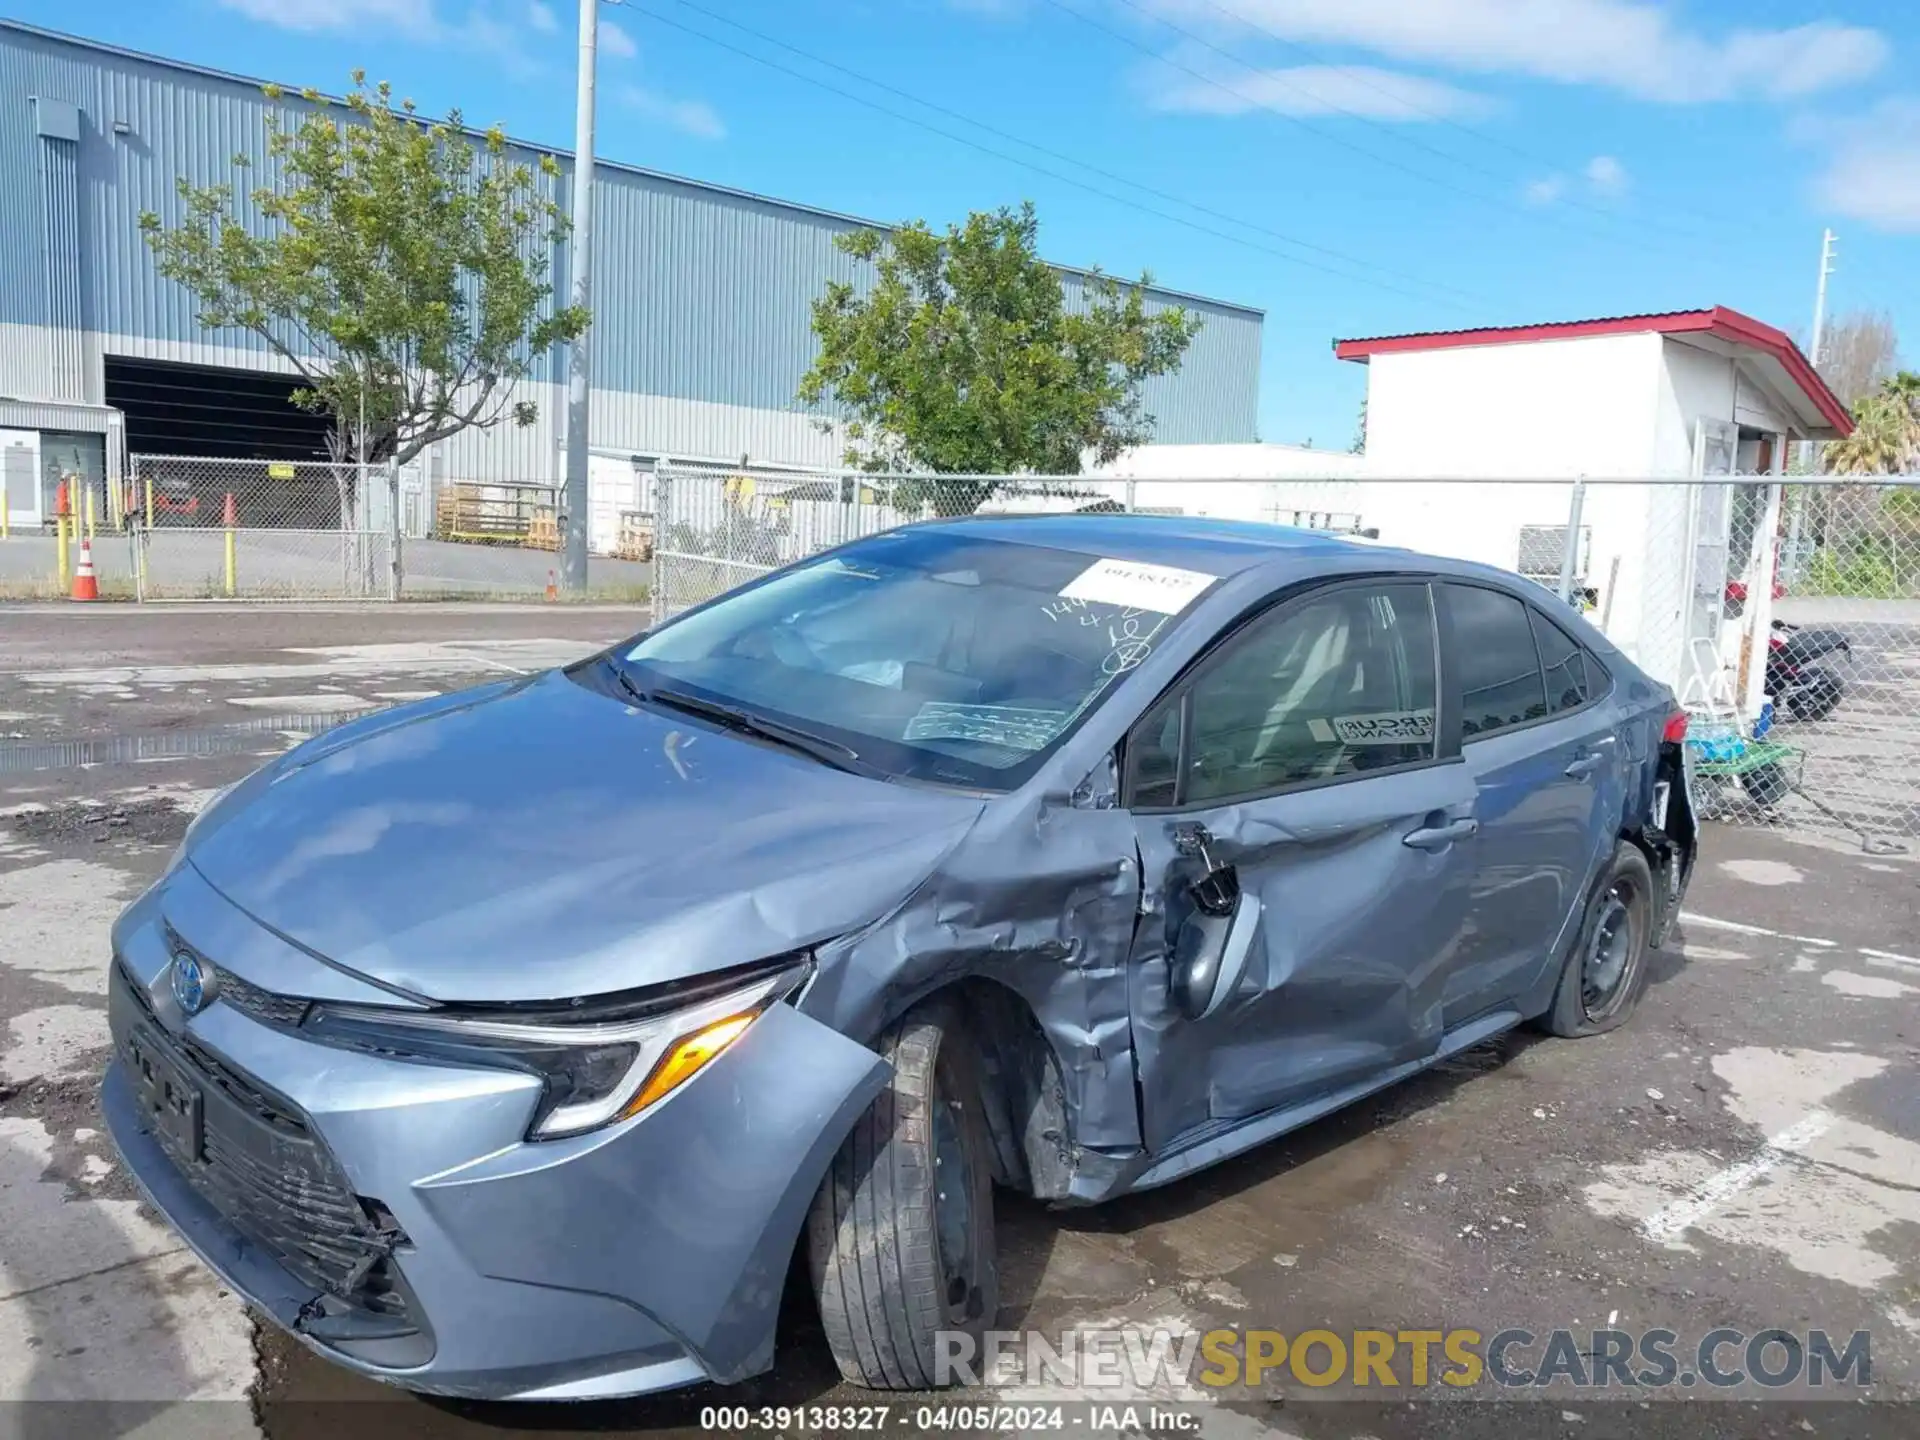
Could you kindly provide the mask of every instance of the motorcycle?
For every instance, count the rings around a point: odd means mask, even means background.
[[[1776,619],[1772,624],[1765,676],[1766,689],[1781,717],[1804,722],[1820,721],[1832,713],[1844,696],[1845,686],[1834,670],[1811,663],[1836,653],[1851,659],[1850,643],[1844,633],[1830,629],[1805,629]]]

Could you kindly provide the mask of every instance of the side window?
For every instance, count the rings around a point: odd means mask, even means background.
[[[1528,617],[1530,609],[1521,600],[1495,590],[1449,584],[1447,592],[1462,699],[1462,733],[1465,738],[1483,737],[1549,714],[1539,656]]]
[[[1136,805],[1219,803],[1296,784],[1327,780],[1431,759],[1436,755],[1434,629],[1429,588],[1423,584],[1401,583],[1340,588],[1287,607],[1250,626],[1190,681],[1188,756],[1184,775],[1179,766],[1179,691],[1163,700],[1137,726],[1129,746],[1130,796]]]
[[[1548,703],[1552,713],[1579,708],[1606,686],[1583,649],[1557,625],[1536,610],[1529,610],[1544,676]]]
[[[1181,690],[1176,690],[1160,700],[1132,730],[1126,746],[1127,775],[1124,791],[1132,805],[1142,808],[1167,808],[1177,803],[1177,794]]]

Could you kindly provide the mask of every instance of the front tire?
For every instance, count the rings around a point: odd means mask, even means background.
[[[1553,1003],[1541,1023],[1550,1034],[1567,1038],[1603,1034],[1624,1024],[1638,1004],[1647,980],[1646,958],[1653,919],[1654,893],[1652,874],[1644,855],[1633,845],[1621,841],[1587,908],[1572,952],[1566,961]]]
[[[839,1371],[851,1383],[883,1390],[931,1389],[951,1378],[936,1373],[936,1334],[964,1331],[977,1343],[996,1318],[998,1301],[989,1141],[981,1108],[980,1065],[958,1004],[942,997],[912,1009],[876,1046],[895,1067],[890,1083],[851,1130],[813,1203],[807,1227],[810,1267],[825,1335]]]

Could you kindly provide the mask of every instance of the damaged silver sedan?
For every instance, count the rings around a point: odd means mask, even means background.
[[[1281,1134],[1524,1021],[1568,1037],[1611,1030],[1632,1012],[1693,868],[1694,827],[1674,699],[1554,597],[1502,572],[1273,527],[1136,515],[941,520],[872,537],[772,574],[573,667],[409,705],[347,724],[277,759],[216,801],[115,931],[105,1112],[130,1171],[196,1252],[259,1310],[334,1361],[416,1390],[482,1397],[581,1398],[742,1379],[771,1365],[782,1280],[803,1256],[841,1372],[869,1387],[923,1387],[934,1378],[937,1331],[983,1331],[996,1317],[995,1186],[1078,1205],[1165,1183]]]

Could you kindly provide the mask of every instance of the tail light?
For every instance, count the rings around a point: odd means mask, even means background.
[[[1668,716],[1663,734],[1663,742],[1679,744],[1685,741],[1688,731],[1688,713],[1684,710],[1676,710]]]
[[[1786,644],[1785,640],[1777,635],[1771,635],[1769,639],[1770,648],[1774,650],[1783,650]]]

